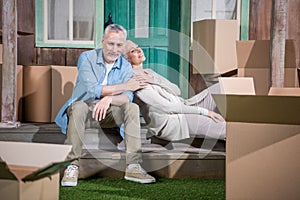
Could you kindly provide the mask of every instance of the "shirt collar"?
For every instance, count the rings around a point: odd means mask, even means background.
[[[105,61],[104,61],[102,52],[102,48],[100,49],[98,49],[97,54],[97,63],[101,63],[101,64],[105,65]],[[121,63],[121,55],[115,62],[113,68],[118,68],[119,70]]]

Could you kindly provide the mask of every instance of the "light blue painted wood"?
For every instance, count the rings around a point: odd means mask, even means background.
[[[249,38],[249,21],[250,5],[250,0],[241,0],[241,32],[240,39],[243,40],[248,40]]]

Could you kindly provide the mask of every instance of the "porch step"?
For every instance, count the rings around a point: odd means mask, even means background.
[[[146,130],[144,126],[141,131],[142,139],[142,146],[143,166],[148,172],[156,177],[166,177],[170,178],[191,177],[216,178],[225,178],[225,142],[211,141],[214,146],[211,151],[203,148],[203,140],[199,139],[189,139],[176,142],[165,141],[154,137],[146,140]],[[85,134],[83,150],[85,151],[80,161],[80,178],[87,178],[92,176],[107,177],[123,177],[125,168],[125,152],[117,149],[117,144],[123,140],[116,129],[109,129],[101,131],[94,129],[87,129]],[[66,137],[54,123],[49,124],[39,123],[24,123],[18,128],[0,129],[0,141],[8,141],[31,142],[47,143],[64,144]]]
[[[142,153],[143,160],[142,167],[150,174],[156,177],[173,178],[215,178],[225,178],[225,152],[216,152],[214,151],[210,152],[206,150],[198,150],[193,153],[191,152],[185,152],[165,150],[157,150],[162,148],[160,147],[143,145],[143,155]],[[124,171],[126,166],[125,161],[125,152],[116,151],[86,150],[84,155],[80,160],[80,178],[85,178],[93,176],[100,177],[105,177],[122,178],[124,175]],[[150,149],[154,151],[147,151]]]

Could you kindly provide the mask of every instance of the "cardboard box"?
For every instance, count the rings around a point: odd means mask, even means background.
[[[3,55],[3,44],[0,44],[0,64],[3,64],[3,57],[2,59]]]
[[[28,122],[51,122],[51,114],[50,116],[51,110],[51,66],[24,66],[23,68],[24,80],[23,80],[24,110],[23,121]]]
[[[261,95],[267,95],[269,90],[270,74],[270,40],[250,40],[248,41],[237,41],[236,46],[237,50],[238,76],[241,77],[253,77],[255,86],[256,94]],[[290,40],[286,40],[286,45],[285,64],[284,87],[298,87],[299,85],[298,80],[294,41]]]
[[[219,77],[218,80],[219,80],[220,92],[222,94],[236,94],[255,95],[256,93],[255,94],[254,82],[252,77]]]
[[[300,88],[279,88],[271,87],[268,95],[271,96],[300,96]]]
[[[226,121],[226,199],[298,199],[300,196],[299,183],[300,185],[300,175],[299,171],[300,165],[300,159],[298,159],[300,151],[300,120],[299,116],[300,110],[300,97],[290,96],[235,95],[220,94],[213,94],[213,97],[221,113],[224,117]],[[241,87],[241,92],[246,91]]]
[[[23,106],[22,108],[23,96],[23,66],[21,65],[17,65],[17,92],[16,113],[17,121],[22,121],[22,117],[23,111],[22,113]]]
[[[78,71],[76,66],[51,66],[52,70],[51,69],[52,76],[51,85],[52,83],[51,106],[51,122],[54,122],[56,116],[59,111],[65,102],[71,97],[75,84],[77,76]]]
[[[193,22],[193,67],[194,65],[193,73],[208,74],[223,74],[230,71],[237,69],[236,45],[236,41],[239,40],[239,29],[237,20],[221,20],[212,19],[208,20],[204,20]]]
[[[76,79],[77,75],[77,67],[65,66],[25,66],[23,70],[24,76],[24,110],[24,117],[23,121],[30,122],[54,122],[56,116],[59,110],[62,106],[72,94]]]
[[[6,142],[0,141],[0,193],[1,199],[18,200],[34,200],[47,199],[52,200],[59,199],[59,179],[60,179],[58,171],[61,167],[66,166],[71,162],[64,160],[71,149],[71,145],[60,145],[50,144],[34,143],[12,142]]]

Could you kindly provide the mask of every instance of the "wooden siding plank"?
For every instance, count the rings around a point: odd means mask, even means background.
[[[81,53],[89,49],[67,49],[66,52],[66,65],[69,66],[77,66],[77,62],[79,57]]]
[[[270,39],[270,25],[271,19],[272,5],[272,1],[251,0],[250,3],[250,17],[249,30],[250,28],[249,35],[249,39],[252,40],[266,40]]]
[[[1,122],[6,123],[12,123],[13,126],[16,121],[16,104],[17,106],[16,99],[16,78],[17,56],[17,0],[3,0],[2,18],[3,32],[2,30],[3,48],[3,55],[2,78],[2,89]]]
[[[66,65],[66,49],[55,48],[41,48],[39,52],[38,59],[38,64],[43,65]]]
[[[34,45],[35,41],[35,39],[34,35],[19,35],[17,42],[18,43],[17,56],[17,60],[19,64],[24,65],[32,65],[36,64],[36,53]]]
[[[35,29],[33,28],[35,27],[34,20],[34,0],[25,0],[27,1],[21,0],[17,0],[17,12],[18,30],[19,34],[26,33],[34,34]]]

